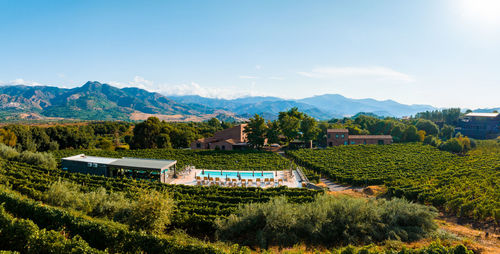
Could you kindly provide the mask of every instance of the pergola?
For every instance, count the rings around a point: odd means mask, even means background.
[[[109,176],[115,176],[122,175],[129,176],[133,178],[139,178],[159,180],[163,183],[167,180],[167,171],[173,168],[175,174],[177,160],[173,160],[143,159],[137,158],[128,158],[124,157],[126,158],[118,159],[108,164]]]

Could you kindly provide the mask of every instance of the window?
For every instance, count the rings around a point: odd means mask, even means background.
[[[225,145],[222,145],[221,148],[221,150],[225,150]]]
[[[328,136],[326,137],[331,138],[331,135],[329,134],[326,135]]]
[[[384,143],[384,140],[378,140],[378,144],[381,145],[385,144]]]
[[[365,139],[364,142],[365,146],[367,143]]]
[[[337,133],[336,136],[337,140],[339,137],[339,135]]]
[[[88,165],[88,167],[92,167],[92,163],[89,162]]]
[[[332,142],[329,142],[329,145],[330,147],[334,145],[333,144]]]
[[[355,144],[355,141],[351,141],[351,143],[350,141],[351,145]]]
[[[348,145],[348,141],[346,141],[345,140],[344,145]]]
[[[342,139],[346,137],[345,136],[343,133],[341,136]]]
[[[98,164],[97,163],[93,163],[93,167],[96,168],[98,167]]]
[[[201,143],[196,143],[196,147],[199,148],[201,148]]]

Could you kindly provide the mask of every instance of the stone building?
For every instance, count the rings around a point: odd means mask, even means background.
[[[246,133],[244,131],[244,127],[248,124],[242,124],[215,133],[213,137],[199,139],[191,143],[191,149],[206,149],[235,150],[239,150],[244,149],[248,146],[247,141]]]
[[[378,145],[392,144],[393,140],[392,135],[349,135],[348,129],[327,129],[327,146],[330,147],[344,145],[368,144],[380,144]]]

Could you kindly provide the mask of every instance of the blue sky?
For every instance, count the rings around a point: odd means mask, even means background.
[[[440,107],[472,107],[500,107],[500,0],[349,1],[126,1],[46,1],[0,0],[0,84],[38,84],[72,87],[81,85],[89,79],[121,86],[135,86],[168,94],[199,94],[203,96],[232,98],[249,95],[268,95],[289,98],[299,98],[328,93],[337,93],[352,98],[392,99],[406,104],[429,104]]]

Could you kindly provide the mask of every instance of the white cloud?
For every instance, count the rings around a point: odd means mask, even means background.
[[[313,78],[319,78],[328,79],[345,77],[368,78],[374,78],[384,80],[393,80],[407,82],[411,82],[415,81],[414,78],[409,75],[402,73],[386,67],[376,66],[370,67],[321,67],[315,68],[309,72],[299,72],[297,73],[303,76]]]
[[[24,80],[24,79],[19,78],[11,81],[5,81],[7,82],[0,81],[0,85],[8,86],[9,85],[18,85],[35,86],[43,86],[43,84],[33,81]]]
[[[254,67],[258,70],[260,70],[262,68],[261,65],[257,65]]]
[[[260,77],[254,76],[246,75],[242,75],[238,77],[241,79],[257,79]]]
[[[127,87],[138,87],[153,92],[157,92],[166,95],[198,95],[203,97],[231,99],[248,96],[262,96],[267,95],[255,91],[252,89],[243,89],[236,87],[214,88],[201,86],[197,83],[193,82],[186,84],[162,84],[151,81],[139,76],[135,76],[133,81],[127,82],[119,82],[115,81],[107,82],[109,84],[120,88]]]
[[[274,80],[283,80],[286,78],[282,77],[269,77],[269,79]]]

